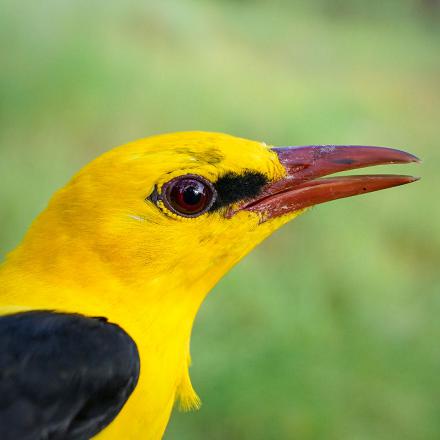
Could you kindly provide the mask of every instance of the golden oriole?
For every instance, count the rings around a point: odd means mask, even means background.
[[[337,172],[379,164],[416,162],[418,158],[405,152],[382,147],[338,146],[270,147],[263,143],[216,133],[186,132],[141,139],[109,151],[88,164],[63,188],[53,196],[48,206],[33,223],[21,244],[8,255],[0,270],[0,436],[2,440],[109,439],[161,439],[176,399],[184,409],[197,408],[200,402],[191,384],[188,371],[190,360],[189,346],[192,325],[199,306],[209,291],[228,270],[267,236],[311,206],[324,202],[413,182],[416,178],[399,175],[379,175],[323,177]]]

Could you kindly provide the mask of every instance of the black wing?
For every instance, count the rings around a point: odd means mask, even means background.
[[[80,315],[56,313],[45,311],[31,311],[0,317],[0,440],[88,440],[109,424],[119,412],[136,386],[139,374],[139,356],[135,342],[119,326],[107,322],[105,318],[91,318]]]

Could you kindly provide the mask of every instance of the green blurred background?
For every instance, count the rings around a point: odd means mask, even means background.
[[[196,321],[192,340],[193,382],[204,403],[199,413],[174,413],[165,439],[440,439],[440,224],[439,188],[440,62],[440,6],[437,0],[230,1],[182,0],[149,2],[44,0],[40,2],[1,1],[0,19],[1,50],[0,89],[0,252],[2,256],[17,244],[33,217],[44,207],[51,193],[64,184],[77,169],[110,147],[154,133],[196,129],[222,131],[279,145],[342,143],[404,147],[424,159],[422,166],[399,167],[397,172],[421,174],[424,180],[412,185],[320,206],[278,232],[227,275],[205,302]]]

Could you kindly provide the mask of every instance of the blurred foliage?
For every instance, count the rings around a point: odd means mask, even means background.
[[[202,307],[194,329],[192,379],[204,403],[199,413],[174,414],[166,439],[440,439],[440,279],[439,132],[440,108],[440,49],[439,2],[435,0],[348,0],[297,2],[258,0],[136,2],[47,0],[27,3],[3,0],[0,27],[2,66],[0,73],[0,251],[2,255],[17,244],[33,217],[42,209],[53,191],[64,184],[75,170],[111,146],[158,132],[194,129],[223,131],[276,144],[340,143],[403,146],[424,159],[422,167],[399,167],[397,173],[420,173],[424,179],[417,184],[320,206],[277,233],[224,278]]]
[[[373,17],[408,17],[409,15],[421,17],[429,17],[440,12],[440,0],[388,0],[385,2],[382,0],[371,0],[367,2],[363,0],[305,0],[293,2],[289,0],[223,0],[238,4],[245,4],[249,6],[266,4],[271,7],[280,7],[295,12],[302,11],[311,12],[315,14],[321,14],[333,18],[346,19],[350,17],[372,18]]]

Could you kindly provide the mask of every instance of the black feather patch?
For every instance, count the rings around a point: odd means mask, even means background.
[[[261,193],[263,188],[268,182],[268,180],[266,176],[258,172],[249,170],[242,174],[228,173],[218,179],[214,184],[214,186],[217,192],[217,198],[210,211],[214,211],[238,201],[247,200],[257,197]]]
[[[138,380],[140,364],[136,344],[123,329],[100,318],[89,318],[81,315],[56,313],[45,311],[31,311],[0,317],[0,440],[88,440],[107,426],[117,415],[134,389]]]

